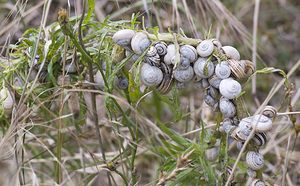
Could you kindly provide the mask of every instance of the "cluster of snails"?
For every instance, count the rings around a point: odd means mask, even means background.
[[[262,113],[263,114],[259,114],[241,119],[237,124],[229,120],[225,120],[221,123],[223,131],[229,134],[233,139],[237,141],[237,149],[241,149],[247,139],[250,135],[252,130],[254,130],[254,134],[250,141],[250,146],[246,155],[246,162],[248,166],[248,175],[252,178],[256,178],[256,171],[262,169],[264,165],[264,160],[263,155],[259,153],[259,148],[263,146],[267,141],[267,137],[266,132],[272,129],[272,121],[276,116],[277,112],[275,108],[271,106],[266,106]],[[254,186],[264,186],[265,184],[264,182],[258,179],[255,179],[252,184]]]

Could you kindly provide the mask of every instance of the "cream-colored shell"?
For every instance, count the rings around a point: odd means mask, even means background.
[[[213,52],[214,48],[214,44],[213,44],[212,40],[203,40],[203,42],[202,40],[198,46],[197,45],[197,50],[198,54],[202,57],[206,57],[210,56]]]
[[[224,46],[221,48],[226,55],[231,59],[240,60],[240,55],[237,49],[231,46]]]
[[[228,79],[223,79],[220,83],[219,89],[222,96],[226,97],[224,98],[232,99],[236,98],[241,92],[242,91],[242,87],[241,87],[240,83],[235,80],[231,78],[226,78]]]
[[[140,75],[141,82],[146,86],[152,87],[150,86],[156,86],[160,84],[162,82],[163,78],[163,74],[162,72],[158,67],[152,66],[146,63],[144,63],[141,68]]]
[[[131,44],[131,40],[135,34],[135,31],[129,29],[125,29],[123,30],[117,31],[113,36],[112,38],[115,43],[121,46],[129,46]]]
[[[202,78],[208,78],[214,74],[214,64],[210,61],[207,60],[207,58],[198,58],[198,59],[194,64],[194,70],[195,74]]]
[[[141,54],[150,46],[151,42],[148,37],[146,33],[142,32],[137,32],[133,37],[131,41],[131,47],[134,53],[141,55],[139,54]]]
[[[174,78],[178,81],[181,82],[187,82],[191,81],[194,76],[194,72],[192,67],[190,66],[186,69],[181,69],[177,68],[177,69],[173,71]]]
[[[257,170],[261,169],[264,165],[264,160],[263,155],[260,154],[260,153],[253,151],[248,151],[246,155],[246,162],[249,168],[254,169],[252,170]]]
[[[167,65],[174,64],[175,62],[176,51],[175,46],[174,44],[171,44],[167,46],[167,52],[165,56],[164,57],[164,61]]]

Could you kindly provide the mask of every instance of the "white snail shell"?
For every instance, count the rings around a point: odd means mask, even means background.
[[[203,42],[202,40],[198,46],[197,45],[197,50],[198,54],[202,57],[206,57],[210,56],[213,52],[214,48],[214,45],[212,41],[210,40],[203,40]]]
[[[195,74],[202,78],[207,78],[213,75],[214,73],[214,64],[210,61],[207,60],[207,58],[197,58],[199,59],[195,62],[194,67]]]
[[[231,134],[231,137],[238,141],[240,141],[245,142],[248,137],[249,136],[244,134],[246,133],[243,131],[242,130],[240,127],[236,127]]]
[[[255,115],[251,117],[249,117],[249,120],[251,120],[252,127],[255,128],[255,132],[264,132],[269,131],[272,127],[272,120],[269,118],[263,115]]]
[[[203,79],[201,80],[202,88],[206,88],[209,87],[210,83],[209,85],[208,79]]]
[[[135,34],[135,31],[129,29],[125,29],[123,30],[117,31],[113,36],[112,38],[115,43],[121,46],[126,47],[130,45],[132,39]]]
[[[176,51],[175,46],[174,44],[171,44],[167,46],[167,53],[164,57],[164,61],[167,65],[174,64],[175,62]]]
[[[224,79],[220,82],[220,86],[219,87],[221,95],[229,99],[233,99],[237,97],[241,92],[242,91],[242,87],[241,87],[240,83],[235,80],[231,78],[226,78],[228,79]]]
[[[190,67],[191,61],[189,59],[182,57],[180,59],[180,65],[177,67],[183,69],[188,69],[186,68]]]
[[[190,62],[193,62],[197,60],[197,52],[195,48],[193,46],[189,45],[184,45],[180,47],[180,55],[184,58],[186,58],[190,60]]]
[[[234,117],[236,113],[236,109],[234,104],[228,99],[224,97],[221,97],[219,102],[219,106],[220,110],[224,117],[225,118],[230,118]]]
[[[215,68],[215,72],[216,76],[222,79],[224,79],[228,78],[231,74],[231,70],[227,62],[225,61],[220,62],[222,63],[217,64]]]
[[[131,41],[131,47],[134,53],[139,54],[141,54],[150,46],[151,42],[148,38],[147,34],[143,32],[139,32],[137,33],[133,36],[133,37]]]
[[[141,56],[137,54],[133,54],[131,58],[130,57],[129,62],[131,62],[131,64],[137,61],[137,59]],[[127,50],[125,52],[125,56],[127,57],[131,55],[133,53]]]
[[[260,146],[264,146],[262,145],[266,144],[267,140],[267,137],[265,133],[263,132],[259,133],[255,133],[255,134],[252,139],[254,141],[255,145]]]
[[[219,89],[220,83],[220,82],[223,80],[215,75],[214,75],[212,76],[208,79],[209,84],[215,88]]]
[[[102,75],[100,71],[96,71],[98,72],[94,75],[94,79],[96,86],[95,84],[95,88],[103,90],[105,86],[105,83]]]
[[[224,46],[221,48],[226,55],[231,59],[240,60],[240,55],[237,49],[231,46]]]
[[[141,68],[140,75],[141,80],[144,85],[147,86],[156,86],[160,84],[162,82],[163,78],[163,74],[162,72],[158,67],[152,66],[146,63],[144,63]]]
[[[14,102],[13,96],[12,95],[8,89],[4,87],[4,88],[1,89],[0,94],[0,100],[2,100],[2,106],[1,104],[2,108],[3,106],[4,112],[6,115],[10,115],[12,113]]]
[[[182,69],[178,68],[174,70],[173,74],[175,79],[180,82],[188,82],[192,80],[194,76],[194,71],[192,67],[190,66],[186,69]]]
[[[266,106],[262,113],[264,115],[271,119],[275,118],[277,114],[277,110],[273,107],[271,106]]]
[[[251,132],[252,128],[251,122],[250,124],[247,120],[242,119],[239,124],[239,128],[241,129],[241,133],[242,131],[245,135],[249,136]]]
[[[244,142],[242,141],[238,141],[236,144],[237,149],[240,150],[243,148]]]
[[[264,165],[264,160],[263,155],[260,154],[260,153],[253,151],[248,151],[246,155],[246,162],[249,168],[254,169],[252,170],[257,170],[261,169]]]
[[[156,42],[154,45],[154,46],[156,49],[159,56],[163,56],[167,54],[167,44],[165,42],[159,41],[161,42]]]
[[[262,180],[256,179],[252,181],[250,185],[251,186],[266,186],[266,185]]]
[[[222,121],[224,122],[221,122],[222,128],[224,131],[224,132],[229,133],[234,129],[237,127],[235,125],[234,127],[232,120],[228,118],[226,118]]]

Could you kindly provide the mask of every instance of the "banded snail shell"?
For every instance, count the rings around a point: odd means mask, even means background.
[[[246,134],[240,127],[236,127],[232,133],[231,132],[231,137],[238,141],[240,141],[245,142],[247,139],[249,135]]]
[[[171,67],[163,62],[161,62],[161,64],[160,68],[163,74],[163,78],[161,82],[157,87],[157,88],[162,94],[166,94],[171,90],[173,81],[173,72]]]
[[[165,56],[164,57],[164,62],[168,65],[174,64],[175,62],[176,51],[175,46],[174,44],[171,44],[167,46],[167,52]]]
[[[197,58],[199,59],[195,62],[194,67],[195,74],[202,78],[207,78],[213,75],[214,73],[214,64],[209,60],[206,59],[208,58]]]
[[[146,33],[142,32],[137,32],[132,38],[131,43],[131,47],[134,53],[141,55],[139,54],[141,54],[150,46],[151,42],[148,38],[148,35]]]
[[[264,165],[264,160],[263,156],[259,153],[254,151],[248,151],[246,155],[246,162],[249,168],[254,169],[252,170],[257,170],[261,169]]]
[[[227,61],[231,69],[231,71],[236,78],[241,79],[246,78],[253,74],[255,70],[254,66],[252,62],[248,60],[239,60],[229,59]]]
[[[219,102],[219,106],[220,110],[224,117],[225,118],[231,118],[235,116],[236,114],[236,109],[234,104],[228,99],[224,97],[221,97]]]
[[[249,120],[251,120],[252,127],[255,128],[255,132],[264,132],[269,131],[272,127],[272,120],[269,118],[263,115],[255,115],[251,117],[249,117]]]
[[[240,83],[235,80],[231,78],[226,78],[228,79],[223,79],[220,83],[219,89],[222,96],[226,97],[224,98],[232,99],[236,98],[241,92],[242,91],[242,87],[241,87]]]
[[[121,46],[126,47],[130,46],[131,41],[134,35],[135,35],[135,31],[128,29],[124,29],[119,31],[118,31],[114,34],[112,38],[115,43]]]
[[[266,106],[262,113],[263,115],[271,119],[275,118],[277,114],[277,111],[274,107],[270,106]]]
[[[188,59],[191,62],[193,62],[197,60],[197,52],[195,48],[193,46],[189,45],[184,45],[180,47],[180,55],[184,58]]]
[[[160,65],[160,56],[159,56],[155,47],[151,46],[149,50],[146,55],[145,60],[147,63],[153,66],[155,66],[159,67]]]
[[[198,46],[197,45],[197,50],[198,54],[202,57],[206,57],[210,56],[213,52],[214,48],[214,44],[213,44],[212,40],[203,40],[203,42],[202,40]]]
[[[260,133],[255,133],[255,134],[252,139],[253,140],[255,145],[260,146],[262,146],[266,144],[267,140],[267,138],[266,133],[262,132]]]
[[[162,71],[158,67],[152,66],[147,63],[144,63],[141,68],[140,77],[141,80],[144,85],[147,86],[152,87],[150,86],[155,86],[159,85],[162,81],[163,79],[163,75]]]
[[[167,54],[167,44],[165,42],[159,41],[160,42],[156,42],[154,45],[154,46],[156,49],[159,56],[163,56]]]
[[[222,80],[222,79],[218,77],[215,75],[211,76],[208,80],[209,84],[215,88],[219,89],[220,84]]]
[[[224,46],[220,49],[222,49],[224,53],[225,54],[227,55],[229,59],[240,60],[240,55],[237,49],[231,46]]]
[[[215,72],[216,76],[222,79],[224,79],[228,78],[231,74],[231,70],[227,62],[225,61],[220,62],[222,63],[217,64],[215,68]]]
[[[192,67],[190,66],[186,69],[180,69],[178,68],[174,70],[173,74],[175,79],[180,82],[188,82],[192,80],[194,76],[194,71]]]
[[[252,181],[250,185],[251,186],[266,186],[266,185],[262,180],[256,179]]]

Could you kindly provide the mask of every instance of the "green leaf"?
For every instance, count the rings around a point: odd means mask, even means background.
[[[94,11],[95,5],[95,0],[88,0],[88,11],[86,16],[83,22],[85,24],[87,24],[89,22],[92,15]]]

